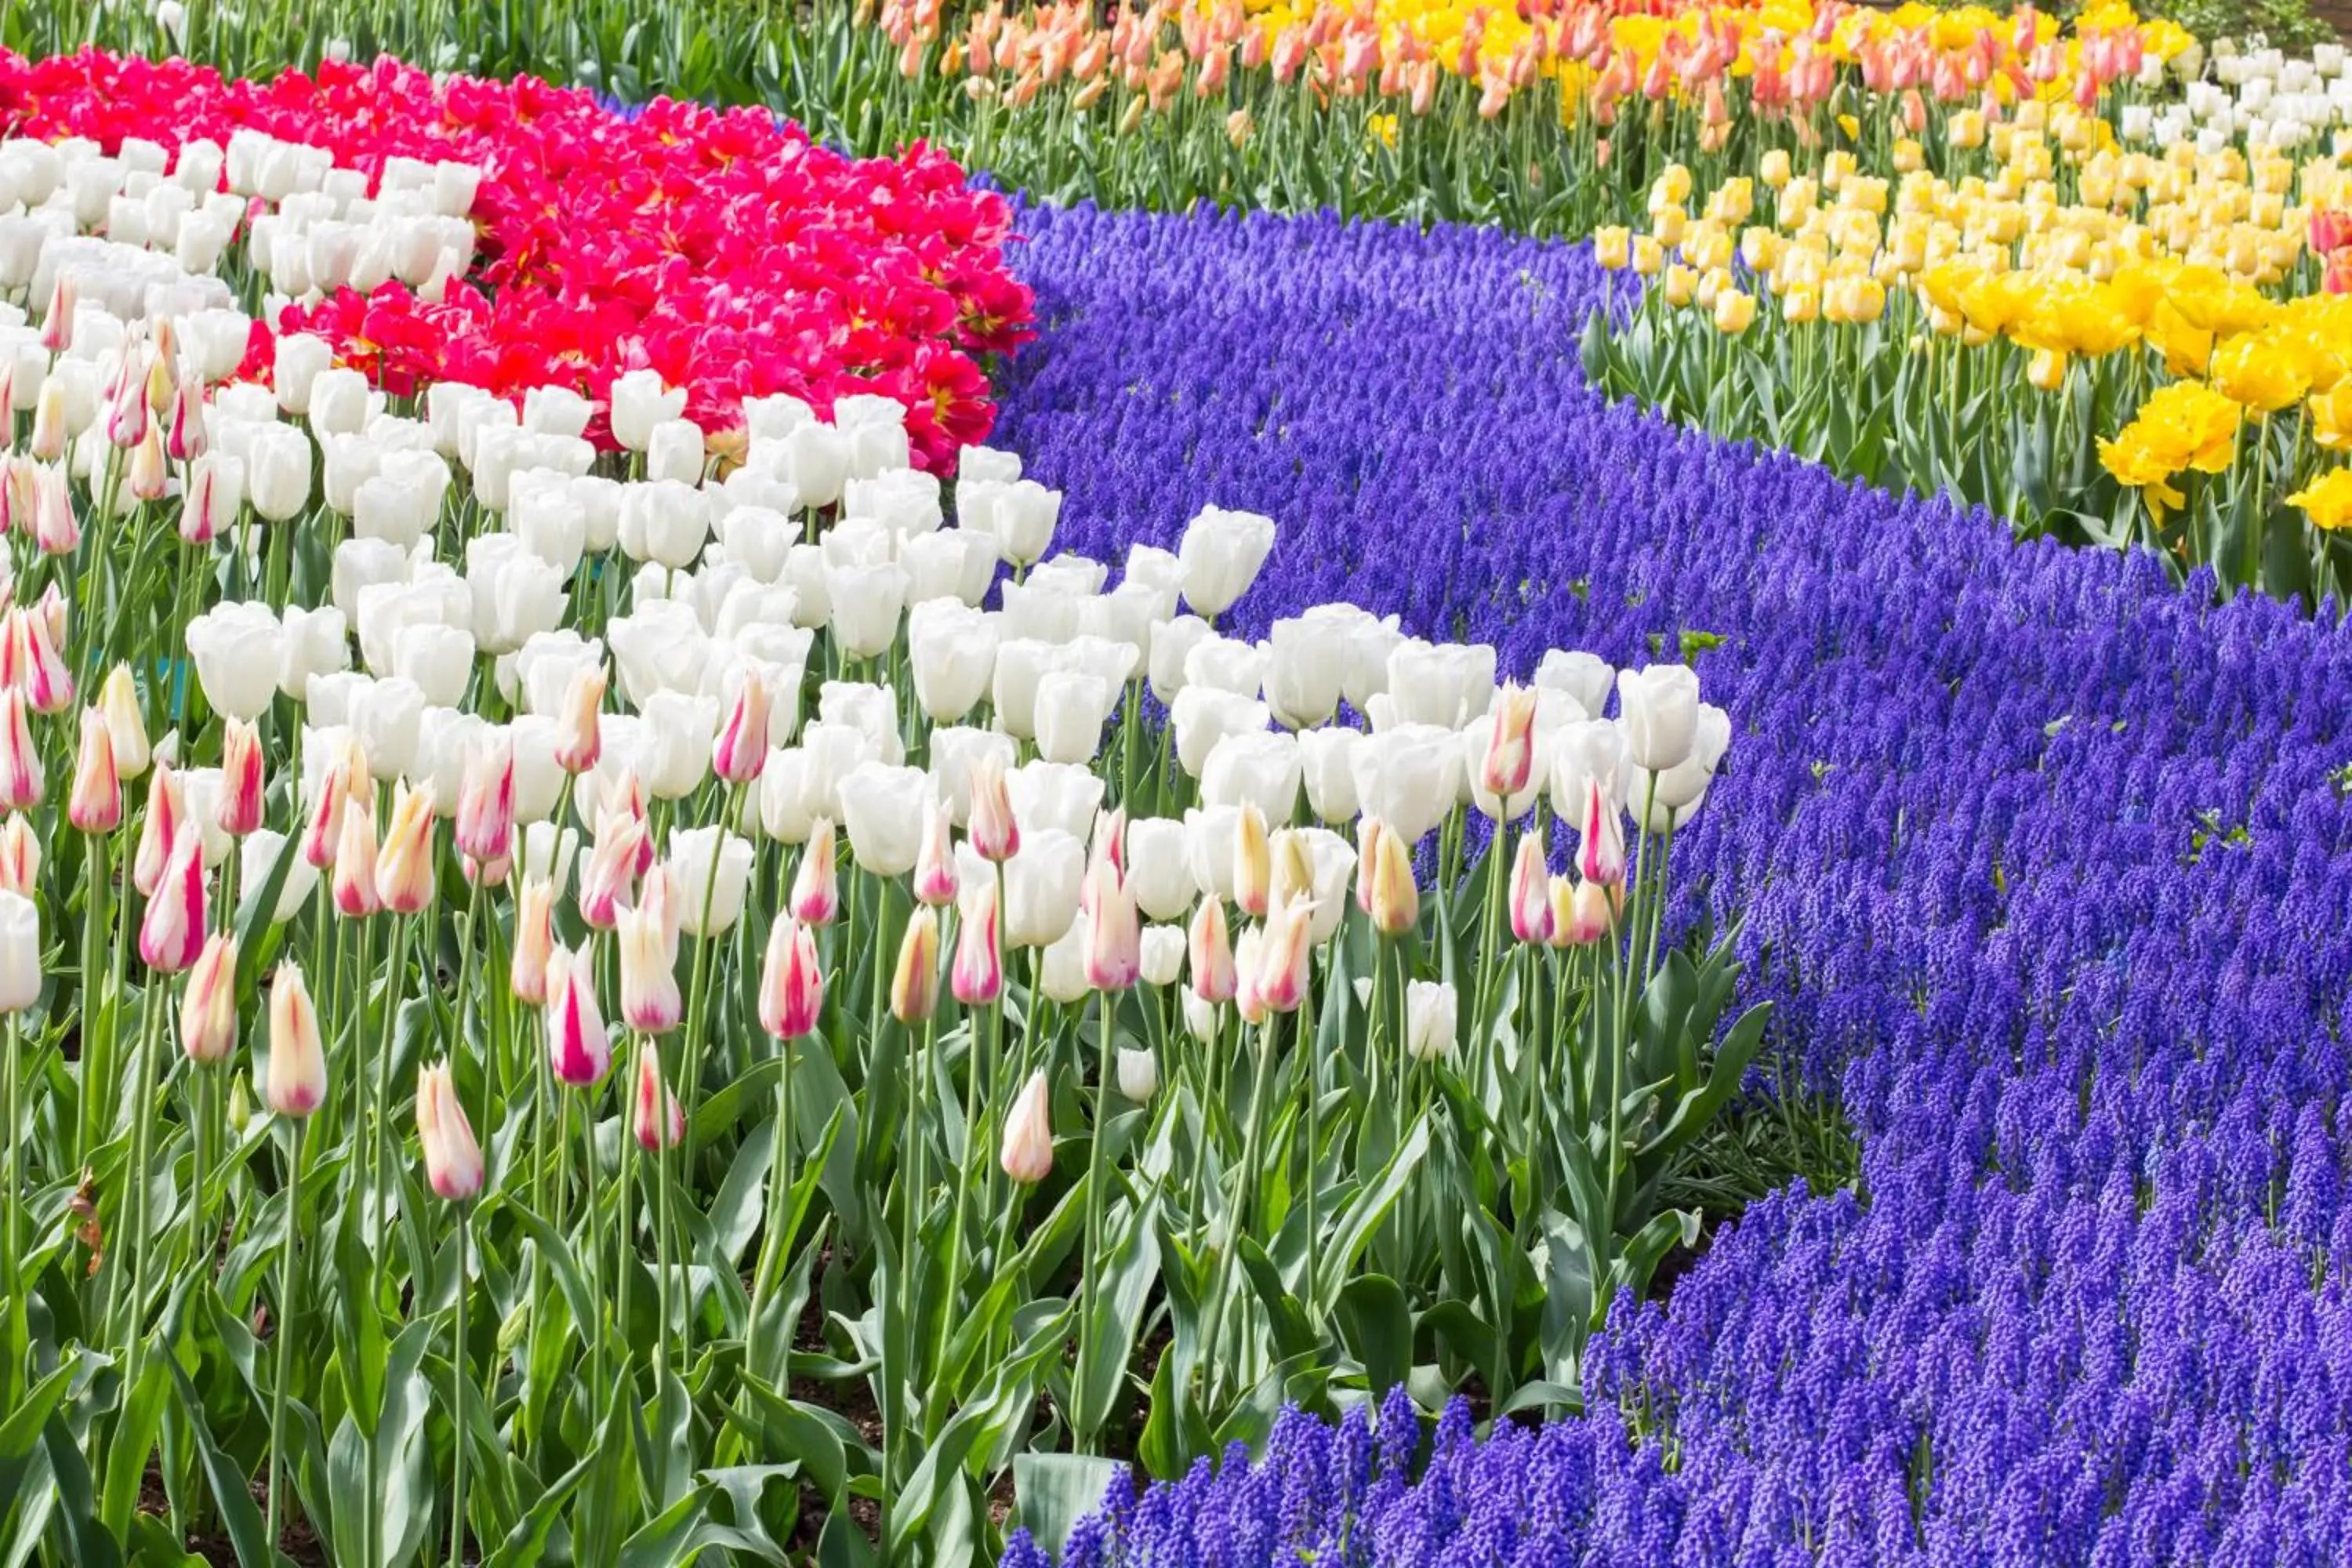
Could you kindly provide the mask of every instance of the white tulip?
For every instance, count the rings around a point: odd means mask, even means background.
[[[350,652],[345,618],[341,611],[330,605],[311,611],[289,603],[284,614],[278,679],[280,693],[299,701],[307,691],[310,676],[338,672],[349,667]]]
[[[284,425],[256,428],[247,458],[248,498],[257,514],[272,522],[289,521],[309,506],[311,491],[310,442],[299,431]]]
[[[1076,671],[1058,670],[1043,675],[1038,684],[1034,719],[1039,754],[1049,763],[1090,764],[1100,744],[1105,723],[1110,716],[1119,692],[1098,676]]]
[[[1122,1047],[1117,1048],[1115,1075],[1119,1092],[1123,1098],[1139,1104],[1148,1102],[1157,1091],[1160,1080],[1156,1058],[1150,1049],[1139,1050]],[[1181,932],[1176,932],[1179,939],[1181,947]],[[1165,980],[1153,984],[1168,984]]]
[[[322,437],[357,433],[366,425],[372,391],[363,374],[355,369],[331,366],[320,372],[312,380],[309,394],[309,416],[312,430]]]
[[[562,796],[567,776],[557,760],[560,729],[554,719],[533,714],[520,714],[506,725],[511,742],[515,763],[514,813],[518,823],[538,823],[550,818]]]
[[[701,938],[723,933],[735,926],[744,908],[754,859],[752,847],[747,839],[730,833],[722,837],[718,825],[673,830],[669,836],[669,859],[681,897],[682,928],[688,933]]]
[[[1303,761],[1297,738],[1287,732],[1261,731],[1223,736],[1212,748],[1199,774],[1202,803],[1210,805],[1240,805],[1254,803],[1269,824],[1287,823],[1295,814],[1302,779]]]
[[[394,638],[389,673],[415,683],[425,696],[427,706],[454,707],[462,702],[471,676],[476,649],[475,640],[469,629],[434,623],[418,623],[403,627]]]
[[[615,440],[625,449],[643,453],[651,444],[655,428],[662,423],[680,416],[688,399],[686,388],[667,388],[657,372],[640,368],[615,378],[610,388],[610,425]]]
[[[623,488],[618,542],[625,554],[636,561],[653,560],[674,569],[691,565],[708,540],[709,529],[708,500],[703,491],[677,479],[657,479]]]
[[[564,573],[530,552],[521,540],[511,534],[491,534],[471,538],[467,547],[467,577],[472,599],[474,634],[483,650],[496,654],[516,651],[532,636],[555,630],[565,611]]]
[[[887,879],[902,876],[913,869],[920,852],[929,792],[928,775],[918,768],[869,762],[860,765],[840,783],[839,796],[852,850],[860,868]]]
[[[993,537],[958,528],[912,535],[901,542],[898,560],[910,574],[909,602],[915,604],[950,598],[975,606],[984,598],[999,564]]]
[[[926,716],[935,724],[954,724],[968,715],[991,688],[997,664],[999,637],[992,616],[951,599],[930,599],[916,604],[908,616],[908,658],[916,697]]]
[[[1417,980],[1408,983],[1406,999],[1406,1051],[1414,1060],[1433,1061],[1451,1056],[1456,1045],[1458,1001],[1455,986],[1447,983]]]
[[[706,455],[704,433],[691,420],[672,417],[654,426],[646,453],[646,473],[653,482],[672,482],[693,486],[702,479]]]
[[[813,420],[797,426],[782,437],[783,472],[797,491],[803,505],[815,510],[830,506],[839,500],[849,473],[852,453],[849,439],[834,426]]]
[[[1232,805],[1189,809],[1182,819],[1190,874],[1199,895],[1230,902],[1235,892],[1235,844],[1242,815],[1242,809]]]
[[[1064,933],[1049,943],[1044,944],[1040,968],[1040,986],[1049,999],[1065,1006],[1086,1004],[1093,993],[1087,968],[1087,921],[1075,917]]]
[[[1299,730],[1296,739],[1310,811],[1327,825],[1353,821],[1361,810],[1354,773],[1354,753],[1366,738],[1362,731],[1344,727]]]
[[[1589,720],[1564,725],[1549,744],[1549,787],[1554,813],[1564,822],[1573,825],[1583,822],[1591,784],[1597,780],[1602,784],[1606,801],[1622,811],[1626,806],[1631,769],[1622,730],[1615,721]]]
[[[1388,689],[1394,722],[1431,724],[1454,730],[1490,708],[1496,685],[1496,654],[1490,645],[1431,644],[1412,639],[1394,647],[1388,658]]]
[[[1288,729],[1304,730],[1328,722],[1336,711],[1349,663],[1348,625],[1312,609],[1303,616],[1276,620],[1270,629],[1263,678],[1264,692],[1276,721]]]
[[[624,697],[641,710],[658,690],[700,690],[710,651],[709,640],[691,605],[667,601],[647,605],[608,624],[607,634]]]
[[[940,484],[935,477],[910,468],[898,468],[869,478],[850,479],[845,488],[843,519],[872,518],[902,540],[939,531],[944,520]]]
[[[1125,849],[1128,883],[1144,917],[1154,921],[1178,921],[1190,910],[1198,890],[1192,877],[1185,823],[1172,818],[1140,817],[1129,820],[1126,831]]]
[[[1032,829],[1024,823],[1022,850],[1003,865],[1005,881],[1004,946],[1010,948],[1045,948],[1070,932],[1076,916],[1087,857],[1085,843],[1077,837],[1055,828]]]
[[[1171,726],[1174,730],[1178,760],[1187,774],[1198,779],[1217,744],[1227,737],[1265,731],[1271,718],[1267,705],[1233,692],[1207,688],[1187,688],[1179,691],[1171,706]]]
[[[1013,769],[1005,777],[1014,818],[1025,836],[1034,828],[1057,831],[1083,840],[1091,833],[1105,791],[1105,780],[1087,767],[1037,760]]]
[[[278,405],[285,413],[299,417],[309,413],[311,389],[320,374],[332,368],[332,347],[325,340],[310,334],[291,333],[280,336],[275,342],[272,382]]]
[[[1608,662],[1585,650],[1554,650],[1547,651],[1538,663],[1531,684],[1539,689],[1563,692],[1574,700],[1587,718],[1601,715],[1617,675]]]
[[[1454,810],[1459,799],[1463,765],[1461,747],[1454,731],[1439,726],[1413,724],[1375,732],[1354,748],[1352,762],[1359,801],[1364,813],[1379,817],[1409,844],[1415,843]]]
[[[684,690],[666,690],[654,694],[640,707],[644,723],[652,739],[644,783],[656,799],[680,799],[690,794],[709,776],[719,712],[716,699]]]
[[[832,607],[831,627],[844,653],[854,658],[874,658],[887,650],[897,639],[899,618],[905,605],[908,578],[905,569],[894,562],[826,568],[825,590]]]
[[[267,605],[257,602],[223,604],[190,620],[184,631],[185,644],[205,699],[216,711],[249,721],[266,710],[276,691],[284,659],[284,630]]]
[[[1652,830],[1663,830],[1670,821],[1678,827],[1694,816],[1730,742],[1732,731],[1728,713],[1717,706],[1702,703],[1697,710],[1691,752],[1675,767],[1654,773],[1637,773],[1628,787],[1628,801],[1638,815],[1647,805]]]
[[[1023,460],[1019,454],[967,443],[960,448],[958,465],[959,477],[965,480],[1008,482],[1019,479],[1023,473]]]
[[[522,426],[530,432],[575,437],[583,437],[594,410],[593,403],[572,389],[552,385],[543,385],[526,390],[521,413]]]
[[[1186,684],[1186,668],[1193,646],[1215,634],[1208,623],[1196,616],[1185,616],[1154,623],[1150,631],[1147,660],[1148,677],[1153,693],[1164,704],[1171,704]]]
[[[247,836],[240,846],[239,885],[250,899],[258,895],[275,871],[288,841],[286,836],[265,826]],[[268,916],[268,924],[281,924],[299,914],[315,889],[322,873],[298,852],[289,862],[283,885]]]
[[[1186,605],[1194,612],[1212,619],[1232,606],[1254,584],[1272,551],[1276,527],[1270,517],[1213,507],[1206,508],[1187,525],[1177,552],[1182,568],[1182,594]]]
[[[1268,651],[1255,644],[1212,634],[1196,640],[1185,654],[1182,681],[1186,689],[1205,688],[1232,692],[1252,700],[1260,696],[1268,663]]]
[[[751,577],[763,584],[775,584],[782,577],[791,547],[800,540],[800,530],[783,511],[767,506],[743,505],[726,510],[717,520],[716,531],[730,559],[740,563]]]
[[[1063,494],[1026,479],[1005,482],[961,482],[958,489],[957,508],[960,525],[987,532],[995,539],[1001,560],[1017,567],[1032,564],[1043,558],[1050,547],[1063,503]],[[967,497],[976,503],[978,515],[967,510]]]
[[[1618,679],[1621,716],[1629,757],[1634,766],[1661,773],[1676,767],[1692,753],[1700,703],[1696,674],[1685,665],[1673,664],[1621,671]]]

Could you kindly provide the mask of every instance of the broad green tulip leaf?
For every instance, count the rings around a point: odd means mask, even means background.
[[[1376,1395],[1404,1381],[1412,1366],[1413,1327],[1405,1293],[1396,1281],[1382,1274],[1365,1274],[1347,1280],[1334,1302],[1333,1317],[1349,1353],[1364,1368],[1367,1390]]]
[[[173,1358],[163,1358],[177,1386],[186,1428],[211,1489],[215,1507],[229,1535],[240,1568],[273,1568],[278,1558],[273,1543],[267,1541],[267,1526],[247,1486],[246,1474],[215,1444],[198,1391],[184,1370]]]
[[[1370,1239],[1401,1198],[1430,1145],[1430,1121],[1425,1115],[1394,1152],[1378,1182],[1358,1193],[1340,1213],[1336,1227],[1318,1261],[1325,1278],[1308,1285],[1316,1299],[1327,1311],[1349,1277]]]
[[[1094,1321],[1083,1328],[1094,1353],[1085,1359],[1086,1383],[1076,1390],[1076,1427],[1080,1434],[1088,1436],[1100,1429],[1126,1380],[1128,1364],[1160,1267],[1160,1250],[1154,1240],[1159,1205],[1156,1194],[1132,1213],[1124,1229],[1108,1246],[1102,1279],[1096,1290]]]
[[[1025,1530],[1050,1556],[1059,1558],[1073,1526],[1103,1505],[1114,1486],[1126,1483],[1127,1467],[1108,1458],[1078,1454],[1026,1453],[1013,1461],[1014,1507],[1012,1523]]]
[[[141,1360],[139,1382],[127,1391],[106,1451],[106,1472],[100,1516],[108,1531],[120,1541],[128,1538],[148,1459],[157,1442],[172,1383],[163,1363],[173,1358],[161,1347],[151,1342]]]
[[[559,1477],[552,1479],[498,1547],[485,1557],[480,1568],[535,1568],[544,1558],[550,1540],[570,1500],[600,1458],[604,1446],[601,1442]]]

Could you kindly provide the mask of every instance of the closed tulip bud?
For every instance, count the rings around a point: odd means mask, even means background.
[[[152,972],[179,974],[193,966],[205,942],[206,920],[206,889],[202,857],[202,834],[194,824],[184,824],[176,834],[157,888],[149,900],[139,931],[140,958]]]
[[[1371,837],[1370,905],[1368,912],[1375,930],[1385,936],[1397,937],[1413,929],[1419,918],[1419,894],[1409,847],[1398,835],[1382,829]]]
[[[1234,902],[1244,914],[1260,918],[1268,912],[1272,887],[1272,866],[1270,844],[1265,816],[1254,802],[1243,804],[1238,812],[1234,839]]]
[[[68,810],[70,825],[85,833],[109,833],[120,826],[122,815],[121,792],[111,736],[100,710],[87,707],[82,713],[79,746]]]
[[[0,889],[28,897],[36,895],[42,859],[40,843],[27,817],[12,815],[0,828]]]
[[[135,780],[147,771],[152,755],[134,678],[126,665],[116,665],[100,687],[98,705],[107,725],[116,769],[121,780]]]
[[[1271,908],[1265,922],[1255,975],[1255,990],[1262,1004],[1272,1012],[1296,1012],[1304,1003],[1307,990],[1312,943],[1311,905],[1306,898],[1297,897]]]
[[[14,1015],[33,1006],[38,1000],[43,983],[38,906],[29,898],[15,891],[0,890],[0,1014]]]
[[[575,775],[593,770],[602,757],[601,709],[609,679],[601,666],[575,670],[566,689],[557,719],[556,761],[562,769]]]
[[[1195,996],[1213,1005],[1234,1000],[1238,987],[1237,962],[1222,901],[1211,897],[1202,899],[1190,924],[1188,934],[1189,988]]]
[[[713,772],[724,782],[737,784],[747,784],[757,778],[766,763],[769,748],[771,697],[765,681],[756,671],[746,674],[713,745]]]
[[[367,918],[383,908],[375,880],[378,854],[373,799],[365,796],[346,801],[336,844],[331,884],[331,899],[339,912],[348,918]]]
[[[183,374],[174,387],[170,406],[167,455],[178,462],[191,462],[205,456],[210,448],[210,438],[205,416],[202,377],[193,373]]]
[[[1024,1085],[1006,1120],[1000,1156],[1000,1166],[1013,1181],[1028,1186],[1042,1182],[1053,1168],[1053,1146],[1048,1084],[1043,1070],[1034,1072]]]
[[[168,765],[157,765],[151,779],[140,838],[133,858],[132,883],[143,896],[152,898],[163,879],[163,869],[184,814],[183,792],[175,771]]]
[[[891,982],[890,1010],[901,1023],[910,1026],[929,1020],[936,1009],[939,988],[940,931],[936,910],[926,906],[915,910],[904,932]]]
[[[971,797],[968,833],[973,850],[990,862],[1002,863],[1019,854],[1021,844],[1020,829],[1012,806],[1007,778],[1000,759],[992,754],[983,757],[971,772]]]
[[[960,886],[952,837],[951,807],[946,800],[934,799],[927,815],[924,837],[914,872],[914,892],[918,901],[931,908],[943,907],[955,901]]]
[[[45,793],[45,777],[41,761],[29,727],[30,709],[23,689],[12,688],[0,696],[0,807],[21,809],[37,805]]]
[[[820,818],[814,823],[792,887],[788,906],[794,919],[807,926],[821,927],[831,923],[838,915],[840,904],[837,882],[835,835],[831,819]]]
[[[515,999],[534,1006],[543,1005],[548,999],[549,964],[555,945],[552,921],[554,889],[546,877],[525,876],[519,889],[509,973],[509,989]]]
[[[37,609],[18,609],[9,612],[6,627],[9,645],[5,654],[9,681],[22,689],[33,712],[47,715],[62,712],[73,704],[75,687],[70,666],[61,656],[46,616]]]
[[[462,777],[455,830],[455,843],[460,853],[475,862],[492,863],[511,857],[515,813],[516,767],[512,733],[500,728],[475,743],[468,752]]]
[[[574,1088],[591,1088],[603,1079],[611,1066],[610,1041],[594,990],[593,967],[585,952],[557,947],[550,959],[545,1021],[551,1070],[559,1081]]]
[[[182,996],[181,1021],[183,1050],[191,1061],[202,1065],[216,1064],[228,1057],[237,1041],[238,1023],[236,1006],[236,972],[239,947],[234,932],[223,931],[210,936],[188,974]]]
[[[265,799],[264,754],[257,729],[247,721],[231,718],[226,723],[222,767],[222,788],[216,816],[218,826],[232,837],[244,837],[262,826]]]
[[[1566,948],[1588,945],[1608,933],[1612,904],[1606,890],[1600,883],[1580,883],[1568,874],[1551,877],[1549,883],[1550,934],[1549,942],[1556,947]]]
[[[1263,930],[1255,925],[1244,929],[1234,947],[1235,986],[1233,999],[1238,1017],[1246,1026],[1264,1023],[1270,1012],[1259,985],[1259,973],[1265,942]]]
[[[1002,994],[1003,978],[999,899],[994,882],[981,882],[965,902],[950,975],[951,991],[958,1001],[969,1007],[992,1003]]]
[[[435,886],[433,833],[435,817],[430,789],[411,786],[404,782],[396,791],[393,813],[386,826],[374,868],[376,890],[384,909],[396,916],[421,913],[431,902]]]
[[[446,1062],[420,1068],[415,1098],[415,1119],[428,1185],[442,1200],[463,1203],[477,1195],[484,1183],[485,1164],[482,1152],[461,1106],[450,1068]]]
[[[268,1009],[269,1058],[262,1092],[264,1100],[277,1115],[304,1119],[323,1105],[327,1093],[327,1065],[316,1012],[299,965],[290,961],[280,963],[273,977]]]
[[[1455,1047],[1458,1008],[1456,988],[1451,984],[1416,980],[1408,984],[1406,997],[1406,1053],[1415,1060],[1433,1061],[1451,1055]]]
[[[1618,679],[1622,723],[1629,753],[1637,766],[1660,773],[1676,765],[1689,753],[1694,742],[1699,701],[1697,679],[1685,665],[1664,665],[1620,671]]]
[[[632,1029],[656,1034],[676,1027],[682,1018],[682,999],[661,909],[650,903],[619,912],[615,931],[619,951],[623,1022]]]
[[[1099,862],[1087,878],[1085,967],[1089,986],[1101,992],[1131,989],[1140,975],[1140,922],[1135,900],[1115,866]]]
[[[1511,925],[1514,939],[1524,943],[1544,943],[1550,940],[1553,930],[1550,900],[1550,880],[1541,829],[1522,838],[1515,858],[1508,891]]]
[[[1130,1101],[1139,1104],[1148,1102],[1156,1092],[1160,1081],[1157,1059],[1151,1051],[1118,1047],[1116,1056],[1116,1079],[1120,1094]]]
[[[1373,906],[1379,868],[1379,843],[1387,834],[1386,825],[1380,817],[1367,814],[1359,820],[1358,831],[1355,900],[1358,909],[1369,916]]]
[[[763,1029],[780,1040],[792,1040],[815,1032],[823,1008],[824,981],[813,930],[787,914],[780,914],[772,925],[766,948],[759,999],[759,1016]]]
[[[650,1039],[641,1047],[634,1100],[633,1132],[641,1147],[653,1153],[678,1146],[685,1137],[684,1110],[676,1096],[664,1082],[658,1048]]]
[[[1622,886],[1626,873],[1626,859],[1619,811],[1609,803],[1598,780],[1589,786],[1578,865],[1579,873],[1587,880],[1614,888]]]
[[[582,919],[595,930],[614,930],[621,913],[633,900],[640,853],[646,841],[646,826],[626,811],[601,811],[589,858],[582,871],[577,901]]]

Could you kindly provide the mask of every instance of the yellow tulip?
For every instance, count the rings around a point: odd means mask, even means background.
[[[2309,485],[2286,498],[2288,503],[2301,508],[2313,525],[2328,531],[2352,526],[2352,469],[2340,468],[2330,470]]]

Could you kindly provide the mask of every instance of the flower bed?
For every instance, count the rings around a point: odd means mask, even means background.
[[[1580,251],[1455,230],[1423,237],[1321,220],[1179,219],[1029,212],[1024,261],[1049,329],[1007,382],[1002,436],[1068,491],[1074,519],[1165,518],[1212,491],[1291,520],[1248,615],[1271,617],[1346,584],[1424,631],[1465,626],[1496,642],[1507,669],[1557,641],[1626,658],[1694,630],[1725,639],[1697,667],[1740,722],[1730,763],[1679,858],[1715,909],[1744,910],[1750,994],[1775,1000],[1790,1042],[1864,1133],[1863,1194],[1784,1194],[1749,1211],[1674,1292],[1601,1338],[1593,1376],[1622,1407],[1478,1451],[1453,1437],[1431,1480],[1351,1503],[1339,1486],[1369,1440],[1294,1436],[1264,1468],[1157,1490],[1109,1534],[1115,1562],[1274,1561],[1357,1520],[1351,1549],[1385,1563],[1448,1549],[1476,1563],[1593,1550],[1628,1561],[2326,1561],[2352,1530],[2341,1462],[2352,1413],[2341,1028],[2352,852],[2341,771],[2352,756],[2352,641],[2277,603],[2172,591],[2154,561],[2016,546],[1995,519],[1851,488],[1813,467],[1667,428],[1580,386],[1572,343],[1597,280]]]
[[[390,161],[461,163],[479,172],[471,238],[438,236],[389,205],[380,222],[337,208],[321,220],[331,239],[299,248],[268,279],[276,294],[317,297],[282,324],[323,336],[386,390],[406,396],[423,381],[458,380],[505,394],[559,384],[602,402],[617,375],[647,368],[689,394],[686,411],[708,429],[739,428],[743,397],[787,393],[828,412],[836,396],[878,394],[908,405],[909,439],[927,468],[944,468],[959,445],[985,438],[991,418],[982,356],[1015,347],[1025,332],[1029,300],[1002,265],[1008,212],[1000,197],[968,190],[954,161],[919,147],[898,159],[845,159],[760,110],[713,111],[664,101],[628,120],[612,116],[585,93],[533,81],[436,80],[390,59],[253,85],[178,62],[156,64],[90,51],[34,62],[0,52],[0,136],[90,138],[110,152],[129,139],[167,148],[199,140],[242,152],[254,134],[328,152],[336,167],[373,181]],[[250,165],[228,170],[239,195],[320,190],[325,168],[256,149]],[[590,433],[612,446],[602,418]]]

